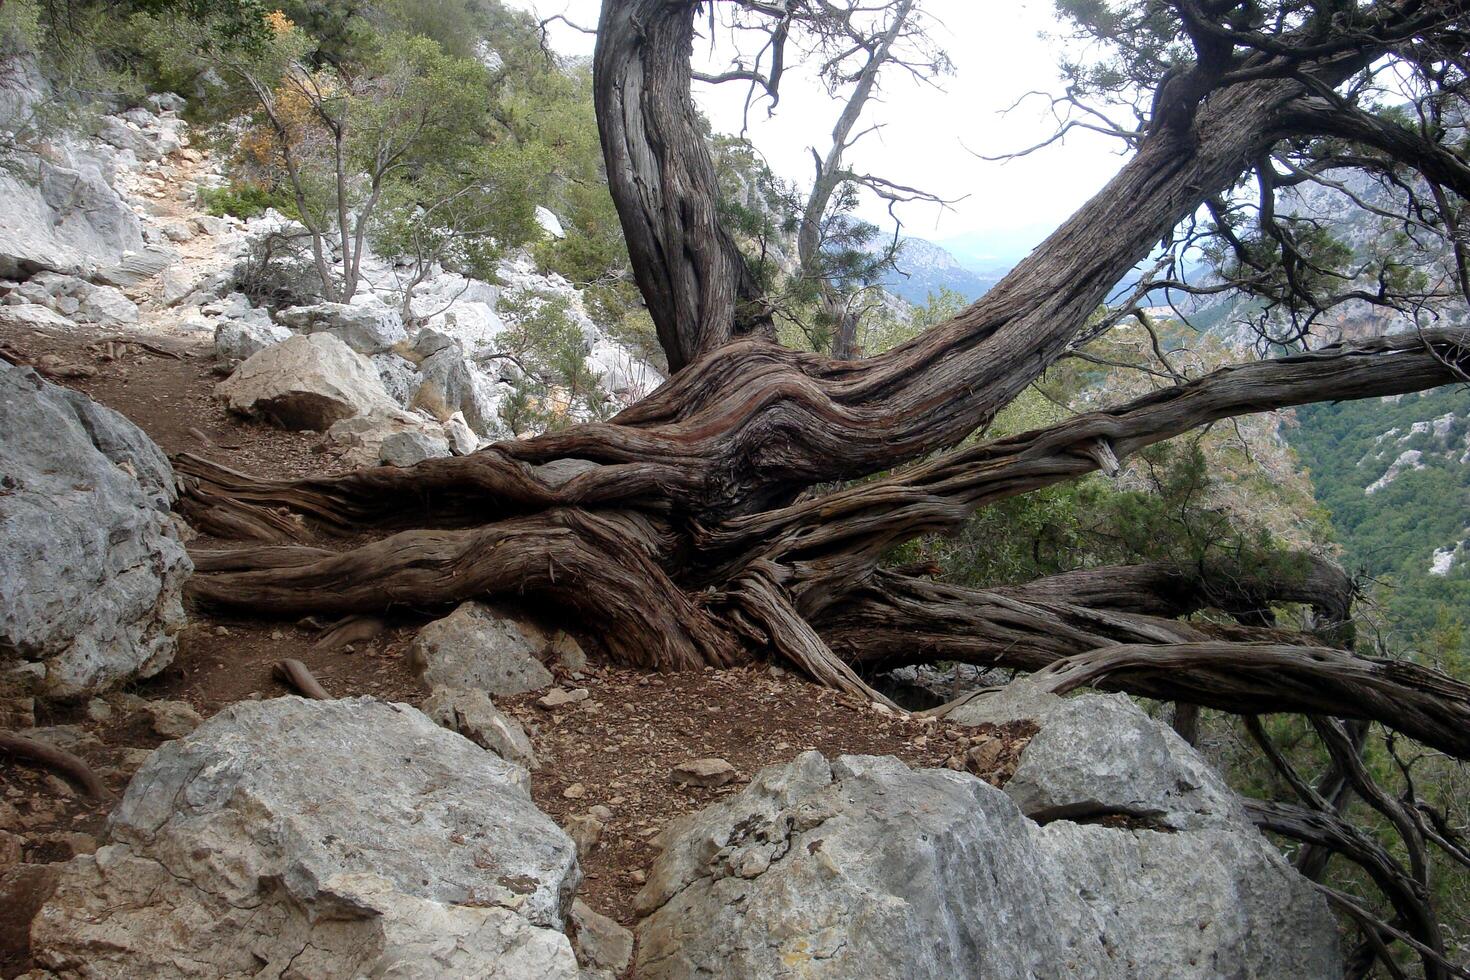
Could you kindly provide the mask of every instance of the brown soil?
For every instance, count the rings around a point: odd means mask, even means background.
[[[916,766],[975,766],[963,757],[974,732],[893,716],[765,666],[660,676],[592,664],[583,675],[562,681],[590,690],[589,700],[551,712],[536,706],[536,693],[500,700],[527,727],[541,764],[532,781],[536,803],[561,824],[599,804],[613,812],[601,842],[584,862],[586,881],[580,896],[591,906],[630,927],[634,924],[633,897],[656,855],[650,839],[673,818],[739,791],[761,767],[788,761],[800,752],[893,754]],[[0,342],[12,358],[33,364],[49,353],[65,364],[95,372],[87,377],[57,378],[134,420],[169,453],[192,452],[259,475],[298,476],[341,468],[315,434],[288,432],[229,416],[214,397],[213,353],[204,345],[145,339],[181,355],[164,357],[135,345],[98,345],[100,335],[81,332],[59,335],[11,330]],[[158,676],[123,693],[144,698],[186,701],[205,717],[236,701],[290,693],[271,673],[272,664],[285,657],[302,660],[332,695],[369,695],[417,704],[427,695],[413,675],[404,652],[419,622],[397,622],[376,637],[340,651],[317,649],[321,624],[254,621],[193,610],[175,662]],[[0,758],[0,830],[17,833],[26,863],[58,862],[105,839],[105,817],[114,801],[91,801],[46,773]],[[113,696],[111,718],[90,717],[86,705],[37,704],[35,725],[76,725],[74,750],[95,768],[113,793],[120,795],[144,751],[162,743],[135,701]],[[29,965],[17,919],[30,918],[35,874],[6,896],[4,834],[0,836],[0,976],[15,976]],[[721,757],[736,767],[738,779],[713,790],[675,786],[668,777],[675,764],[706,757]],[[999,783],[1014,767],[1029,731],[994,732],[1002,744],[985,777]],[[573,800],[564,793],[578,783],[586,793]]]
[[[606,666],[579,682],[592,694],[587,701],[550,711],[537,706],[538,693],[502,699],[499,706],[516,716],[532,737],[541,767],[533,776],[533,797],[560,825],[600,804],[613,812],[600,843],[582,863],[587,878],[580,895],[590,906],[630,927],[635,923],[633,899],[658,852],[650,840],[673,819],[740,791],[761,768],[787,762],[803,751],[815,750],[831,758],[843,754],[894,755],[915,766],[940,766],[963,750],[960,741],[986,734],[893,715],[852,698],[813,685],[784,670],[758,667],[658,675]],[[670,772],[681,763],[708,758],[724,759],[736,768],[736,780],[716,789],[674,785]],[[982,773],[998,784],[1014,769],[1019,745],[999,772]],[[996,732],[1009,743],[1029,741],[1029,730]],[[583,791],[568,799],[565,792],[576,785]]]

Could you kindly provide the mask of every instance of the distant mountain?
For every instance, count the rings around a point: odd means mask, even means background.
[[[964,265],[949,251],[931,242],[916,238],[904,238],[896,261],[897,271],[890,270],[879,280],[886,290],[916,305],[926,305],[931,294],[936,294],[942,289],[948,289],[960,294],[968,301],[978,299],[1001,279],[1010,267],[1006,266],[980,272]]]
[[[938,239],[936,244],[951,254],[965,267],[976,270],[1013,267],[1028,254],[1054,229],[1050,226],[1034,225],[1010,230],[984,229]]]

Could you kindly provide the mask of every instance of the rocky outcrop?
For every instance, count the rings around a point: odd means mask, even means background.
[[[0,654],[8,655],[7,674],[40,692],[59,697],[78,697],[133,678],[152,676],[173,660],[176,633],[184,621],[180,590],[193,566],[169,526],[166,510],[174,495],[173,473],[163,453],[132,423],[78,393],[46,383],[33,372],[0,362]]]
[[[505,325],[497,311],[501,290],[494,284],[448,272],[430,278],[416,289],[411,306],[413,315],[436,332],[451,338],[472,355],[494,349]]]
[[[491,695],[510,695],[542,689],[554,681],[543,660],[550,658],[559,637],[549,636],[532,624],[503,614],[479,602],[465,602],[448,616],[424,626],[416,636],[409,650],[410,660],[427,686],[482,691]]]
[[[6,202],[0,213],[0,277],[23,278],[40,271],[48,270],[87,277],[123,262],[130,253],[145,250],[140,221],[109,183],[107,172],[81,159],[73,166],[38,157],[26,162],[24,178],[9,170],[0,170],[0,199]]]
[[[814,751],[760,773],[743,793],[669,825],[659,839],[664,849],[637,904],[647,916],[639,927],[638,976],[650,979],[702,976],[933,978],[1037,976],[1122,977],[1339,977],[1336,927],[1321,898],[1241,816],[1234,801],[1212,797],[1213,780],[1197,781],[1204,768],[1181,741],[1160,757],[1151,746],[1138,757],[1139,765],[1162,764],[1163,771],[1118,771],[1112,793],[1068,773],[1080,760],[1054,755],[1068,745],[1106,754],[1109,735],[1081,742],[1129,713],[1085,697],[1079,707],[1047,716],[1038,739],[1062,728],[1017,791],[1028,799],[1059,765],[1062,773],[1043,795],[1054,812],[1030,820],[1012,797],[963,772],[911,769],[894,758],[846,756],[829,762]],[[1078,807],[1067,820],[1054,813],[1070,787],[1080,787],[1088,808],[1106,799],[1127,800],[1129,813],[1163,814],[1107,824],[1081,822],[1104,813]],[[1159,794],[1170,777],[1197,782],[1192,792]]]
[[[216,322],[214,335],[216,359],[221,365],[232,368],[260,351],[289,339],[292,335],[288,329],[275,325],[266,317],[263,322],[258,319],[221,319]]]
[[[188,736],[159,748],[135,775],[110,824],[111,843],[71,861],[32,926],[33,953],[40,964],[64,977],[478,977],[574,980],[578,967],[563,928],[580,877],[572,842],[533,805],[525,788],[525,772],[436,725],[414,708],[367,699],[314,701],[287,697],[233,705]]]
[[[380,380],[391,398],[399,405],[406,408],[409,404],[419,381],[416,365],[394,351],[370,356],[370,359],[378,372]]]
[[[411,465],[425,458],[449,455],[450,448],[445,430],[434,421],[410,412],[395,410],[350,418],[334,423],[327,431],[326,442],[340,451],[344,461],[360,466],[368,466],[383,462],[393,465]]]
[[[1245,819],[1234,795],[1222,779],[1179,735],[1148,717],[1125,694],[1091,694],[1071,699],[1037,691],[1024,679],[960,707],[947,716],[947,722],[966,726],[1027,720],[1041,727],[1031,739],[1004,790],[1027,815],[1039,820],[1119,814],[1145,819],[1165,829],[1182,830],[1208,826],[1239,826]]]
[[[294,337],[259,351],[243,362],[232,375],[217,387],[217,393],[235,413],[263,416],[287,429],[325,430],[339,420],[375,412],[392,413],[399,409],[387,394],[372,363],[330,333]]]
[[[107,329],[137,323],[139,315],[137,306],[115,287],[106,285],[96,285],[76,277],[52,272],[42,272],[16,287],[13,294],[29,303],[46,307],[76,322],[97,324]]]
[[[494,434],[498,425],[498,396],[493,390],[493,384],[467,361],[462,347],[446,339],[445,343],[424,356],[419,365],[419,382],[410,400],[411,407],[424,411],[444,423],[457,415],[465,421],[474,432],[484,435]],[[441,336],[425,329],[420,336],[431,335],[436,339]],[[422,349],[425,345],[422,338],[418,345]]]
[[[631,961],[634,942],[632,933],[613,920],[596,912],[579,900],[574,902],[569,923],[569,929],[579,962],[584,966],[581,980],[615,980],[622,975]]]
[[[442,432],[431,432],[420,430],[408,430],[389,435],[382,442],[380,448],[380,459],[383,464],[400,467],[412,466],[429,459],[451,456],[449,441]]]
[[[203,315],[214,320],[215,358],[221,367],[232,369],[258,352],[293,337],[290,330],[273,322],[267,310],[253,306],[243,294],[231,293],[224,297],[204,305],[200,310]]]
[[[67,333],[76,329],[76,323],[69,318],[63,316],[46,306],[25,302],[18,296],[11,294],[6,297],[6,302],[0,306],[0,329],[26,329]]]
[[[358,352],[371,355],[386,352],[407,338],[400,315],[381,301],[370,296],[352,304],[326,303],[285,309],[276,314],[276,319],[281,323],[305,334],[326,333],[332,334]]]

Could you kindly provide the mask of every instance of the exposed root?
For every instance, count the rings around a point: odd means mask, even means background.
[[[1153,694],[1237,713],[1297,712],[1378,721],[1459,759],[1470,759],[1470,687],[1444,674],[1411,663],[1364,658],[1341,650],[1318,647],[1219,642],[1106,646],[1062,661],[1033,676],[1034,681],[1059,694],[1107,679],[1113,687],[1146,688]]]
[[[811,627],[795,612],[781,585],[781,568],[769,563],[757,563],[736,581],[732,590],[716,600],[725,608],[725,616],[749,640],[779,655],[817,683],[881,704],[895,711],[903,711],[898,705],[866,684],[850,666],[837,657]]]
[[[387,623],[381,618],[369,616],[348,616],[326,629],[313,646],[314,650],[325,651],[337,650],[352,644],[369,641],[382,633],[387,627]]]
[[[400,607],[429,608],[494,596],[525,597],[567,609],[590,625],[616,663],[662,670],[732,665],[740,658],[736,644],[703,608],[672,582],[651,556],[661,541],[658,530],[632,515],[602,517],[585,511],[560,509],[471,530],[403,532],[340,554],[309,548],[255,548],[203,556],[189,589],[199,601],[272,615],[295,617],[312,614],[375,615]]]
[[[331,696],[310,671],[300,660],[287,658],[277,662],[272,667],[272,674],[275,679],[289,686],[307,698],[322,700],[330,700]]]
[[[0,732],[0,753],[59,773],[77,785],[88,795],[97,799],[108,799],[111,795],[101,780],[85,761],[71,753],[35,740],[7,732]]]

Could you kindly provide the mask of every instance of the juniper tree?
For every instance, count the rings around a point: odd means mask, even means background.
[[[1247,361],[1046,427],[990,441],[966,441],[1061,357],[1108,326],[1094,314],[1159,243],[1203,227],[1241,254],[1242,282],[1317,308],[1342,299],[1320,258],[1275,220],[1270,195],[1283,181],[1282,159],[1309,174],[1354,167],[1435,192],[1415,195],[1405,214],[1456,239],[1470,176],[1461,130],[1470,6],[1459,2],[1308,0],[1125,0],[1064,4],[1071,25],[1104,47],[1106,60],[1071,67],[1071,125],[1107,130],[1132,147],[1120,171],[982,299],[889,351],[848,361],[775,344],[768,302],[722,219],[705,131],[691,98],[691,50],[704,2],[606,0],[598,29],[593,85],[607,176],[637,280],[673,375],[665,385],[612,418],[489,447],[469,456],[297,481],[260,480],[183,456],[184,510],[203,531],[270,543],[195,553],[197,600],[283,616],[371,614],[499,595],[556,607],[563,622],[580,622],[611,662],[668,670],[783,659],[818,681],[879,701],[858,670],[947,659],[1040,672],[1056,690],[1087,684],[1246,715],[1276,711],[1312,714],[1339,775],[1404,833],[1412,859],[1404,866],[1345,825],[1322,793],[1299,778],[1301,802],[1257,808],[1262,824],[1363,862],[1390,899],[1391,922],[1364,913],[1364,948],[1412,947],[1430,976],[1448,976],[1443,939],[1425,898],[1422,844],[1437,838],[1463,859],[1466,850],[1415,805],[1374,790],[1354,755],[1353,723],[1373,721],[1458,759],[1470,758],[1470,686],[1419,665],[1361,656],[1336,644],[1330,628],[1347,617],[1353,583],[1326,562],[1286,563],[1250,579],[1164,563],[1085,569],[1001,589],[960,588],[881,562],[899,543],[957,527],[980,508],[1097,472],[1165,440],[1221,419],[1318,401],[1394,395],[1461,381],[1470,362],[1470,332],[1440,328],[1314,348],[1306,330],[1273,358]],[[793,11],[819,11],[825,0],[717,0],[778,31],[803,29]],[[1278,600],[1313,606],[1322,634],[1285,634],[1251,622],[1251,612]],[[370,541],[336,549],[298,543],[295,516]],[[1251,242],[1229,213],[1245,185],[1261,190]],[[1208,605],[1242,617],[1225,628],[1181,618]],[[1411,110],[1386,103],[1388,72]]]

